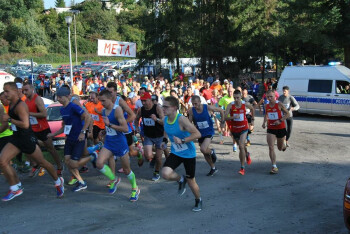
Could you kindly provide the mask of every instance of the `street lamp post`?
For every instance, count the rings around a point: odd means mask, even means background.
[[[68,33],[69,47],[69,51],[70,67],[70,78],[71,88],[73,88],[73,77],[72,60],[71,46],[70,31],[70,26],[72,22],[72,17],[70,16],[66,16],[65,19],[66,22],[68,27]]]

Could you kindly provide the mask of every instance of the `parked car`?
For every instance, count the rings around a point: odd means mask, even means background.
[[[123,65],[119,68],[123,69],[126,68],[136,67],[136,66],[138,62],[137,60],[130,60],[128,61]]]
[[[118,71],[114,69],[103,69],[105,70],[101,69],[102,70],[101,73],[102,74],[106,73],[107,75],[111,73],[112,73],[113,76],[116,76],[118,73]]]

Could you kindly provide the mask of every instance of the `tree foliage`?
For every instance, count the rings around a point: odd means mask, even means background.
[[[202,71],[207,72],[219,71],[226,76],[235,76],[244,69],[254,69],[255,61],[266,56],[272,57],[276,61],[283,61],[280,66],[284,65],[291,61],[295,63],[304,60],[310,63],[325,63],[331,59],[337,59],[343,61],[350,67],[350,0],[162,0],[113,0],[112,3],[122,6],[122,11],[118,13],[113,9],[107,10],[99,0],[90,0],[80,4],[73,4],[72,9],[81,11],[76,16],[71,28],[71,35],[77,38],[78,50],[80,54],[96,53],[97,47],[96,39],[105,39],[136,42],[138,58],[145,62],[165,58],[174,61],[179,69],[179,57],[200,57]],[[65,20],[65,16],[73,14],[68,12],[59,14],[52,9],[49,13],[43,13],[44,5],[42,0],[0,0],[0,54],[18,52],[44,54],[48,53],[63,54],[68,54],[67,27]],[[64,7],[66,3],[62,0],[55,0],[56,7]],[[76,23],[76,35],[74,31]]]

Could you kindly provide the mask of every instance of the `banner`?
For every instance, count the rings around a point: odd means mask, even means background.
[[[136,57],[136,43],[128,42],[123,42],[108,40],[102,40],[98,39],[98,56],[105,56],[124,57]]]

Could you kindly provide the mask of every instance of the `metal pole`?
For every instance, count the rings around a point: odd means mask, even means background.
[[[72,63],[72,59],[71,46],[70,31],[70,25],[68,25],[68,31],[69,47],[69,51],[70,67],[70,76],[71,88],[73,88],[73,76]]]
[[[78,65],[77,54],[77,45],[76,30],[76,23],[75,14],[73,14],[74,22],[74,29],[75,27],[74,31],[75,30],[74,34],[75,40],[75,51],[76,61],[76,65]]]

